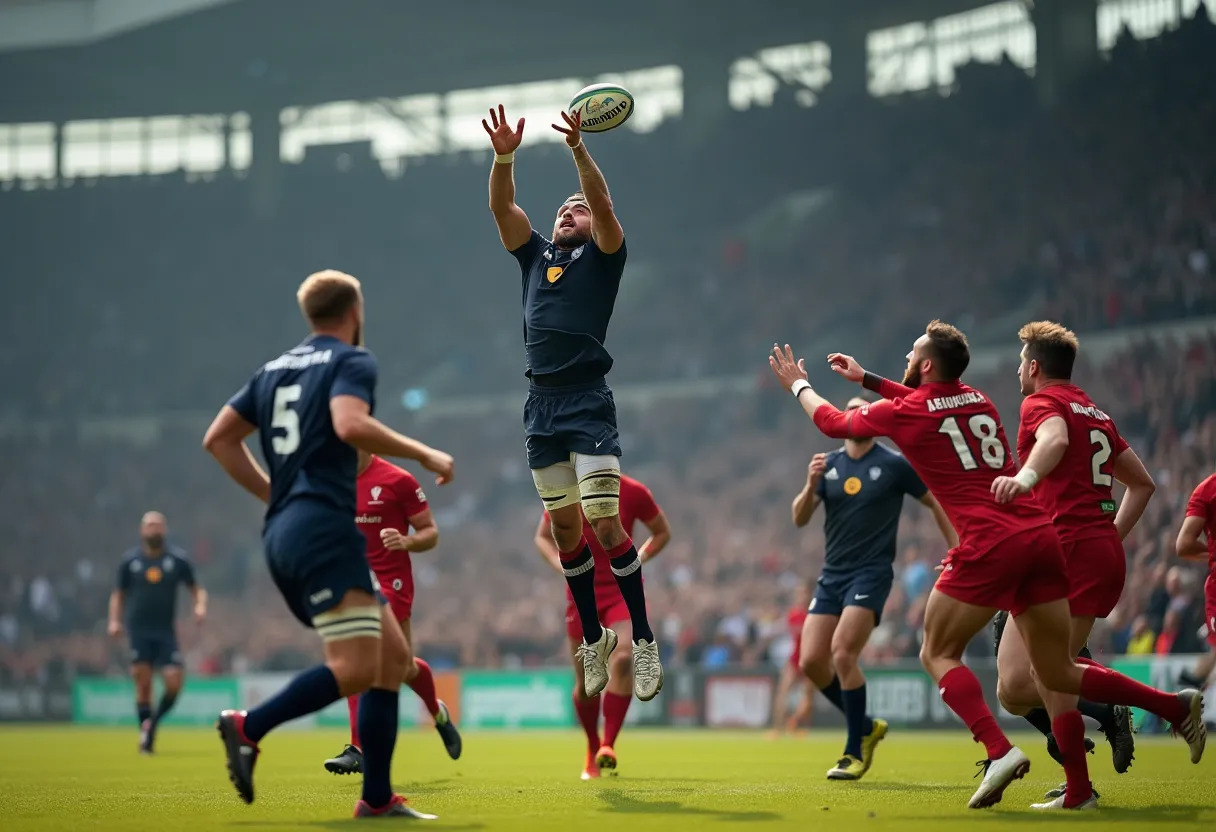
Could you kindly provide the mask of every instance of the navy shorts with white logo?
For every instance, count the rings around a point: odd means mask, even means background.
[[[840,616],[846,606],[859,606],[870,610],[874,613],[876,626],[881,620],[882,611],[892,587],[893,575],[891,568],[887,567],[881,570],[867,569],[841,574],[824,573],[818,578],[815,594],[808,610],[809,614]]]
[[[131,664],[149,664],[152,668],[173,667],[180,667],[183,663],[175,634],[171,631],[166,633],[154,634],[144,632],[131,634],[130,638]]]
[[[346,516],[327,504],[307,499],[298,499],[289,503],[267,522],[263,535],[266,558],[271,576],[293,614],[307,626],[312,627],[314,617],[338,605],[348,590],[357,589],[375,596],[365,549],[366,540],[355,524],[353,516]]]
[[[569,461],[572,453],[594,456],[621,456],[615,404],[610,388],[602,378],[590,383],[551,387],[531,384],[524,410],[524,423],[529,467],[534,470]]]

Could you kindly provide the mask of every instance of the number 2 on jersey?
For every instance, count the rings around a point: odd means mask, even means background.
[[[967,427],[974,438],[979,441],[980,456],[985,465],[997,471],[1005,466],[1006,450],[999,437],[997,423],[992,417],[981,413],[970,417],[967,422]],[[964,470],[975,470],[978,465],[956,417],[947,417],[942,421],[938,432],[947,435],[951,440],[955,451]]]
[[[272,437],[271,445],[274,453],[285,456],[296,451],[300,443],[299,415],[289,406],[301,397],[301,385],[295,384],[275,388],[271,426],[283,430],[285,435]]]
[[[1112,454],[1112,449],[1109,439],[1103,431],[1096,429],[1092,429],[1089,435],[1090,441],[1095,450],[1091,460],[1092,480],[1095,485],[1109,487],[1113,486],[1113,479],[1111,475],[1102,472],[1102,467],[1110,458]]]

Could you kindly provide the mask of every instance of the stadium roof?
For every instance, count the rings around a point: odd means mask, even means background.
[[[0,77],[0,121],[21,121],[222,111],[447,90],[616,71],[673,63],[726,67],[729,59],[768,46],[821,38],[937,16],[981,5],[983,0],[765,0],[614,0],[611,14],[589,21],[583,8],[549,0],[445,0],[426,4],[397,0],[27,0],[0,0]]]

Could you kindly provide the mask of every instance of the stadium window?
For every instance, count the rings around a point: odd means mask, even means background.
[[[972,61],[996,62],[1007,56],[1016,65],[1027,71],[1033,70],[1036,58],[1036,42],[1033,22],[1024,3],[1014,0],[1008,0],[926,22],[916,22],[870,32],[867,37],[868,69],[868,87],[871,94],[878,97],[934,88],[947,95],[953,87],[957,67]]]
[[[63,130],[63,165],[62,176],[67,177],[91,177],[101,175],[104,169],[103,152],[103,122],[95,120],[67,122]]]
[[[55,175],[55,126],[51,123],[19,123],[15,124],[0,124],[0,181],[53,179]]]
[[[816,41],[763,49],[751,56],[739,58],[731,64],[728,94],[731,108],[740,111],[756,107],[771,107],[777,92],[783,85],[795,88],[795,102],[801,106],[808,107],[815,105],[819,92],[831,81],[830,48],[825,42]]]
[[[522,117],[532,126],[525,129],[523,145],[562,142],[562,135],[547,126],[559,119],[558,112],[584,84],[577,78],[564,78],[522,84],[453,91],[444,96],[446,107],[444,132],[449,150],[485,150],[489,148],[488,138],[481,125],[481,120],[487,116],[490,108],[501,103],[512,125]]]
[[[1177,28],[1183,19],[1192,17],[1200,6],[1201,0],[1102,0],[1097,9],[1097,33],[1099,49],[1109,52],[1114,46],[1125,26],[1136,39],[1143,40],[1156,37],[1166,30]],[[1207,11],[1210,20],[1211,14],[1210,7]]]
[[[233,170],[246,170],[250,167],[252,156],[251,118],[247,112],[236,112],[229,117],[229,135],[228,139],[229,167]]]

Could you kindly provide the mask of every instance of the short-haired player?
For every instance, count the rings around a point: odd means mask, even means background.
[[[523,135],[524,119],[512,129],[501,105],[482,122],[496,153],[489,181],[489,203],[502,244],[518,261],[522,278],[525,352],[530,389],[523,413],[527,454],[535,485],[550,517],[561,565],[579,614],[584,640],[579,649],[587,694],[594,697],[605,688],[618,635],[598,620],[593,555],[584,528],[584,516],[607,555],[619,590],[629,610],[633,637],[634,690],[639,699],[650,700],[660,691],[663,679],[660,655],[648,618],[639,555],[620,518],[620,451],[614,399],[605,379],[614,362],[604,345],[627,255],[624,232],[617,218],[605,179],[581,139],[581,112],[561,113],[563,124],[552,126],[564,135],[577,169],[581,189],[558,208],[550,240],[533,229],[527,214],[516,204],[512,162]]]
[[[780,670],[772,708],[772,729],[769,736],[775,738],[784,733],[795,733],[801,725],[809,724],[813,710],[813,687],[801,667],[801,645],[802,635],[813,593],[807,585],[801,583],[796,591],[793,603],[786,611],[786,627],[791,643],[791,651]],[[793,714],[789,715],[789,699],[797,693],[797,702]]]
[[[1017,476],[998,476],[991,485],[997,502],[1008,503],[1029,492],[1048,511],[1063,548],[1070,589],[1068,599],[1071,618],[1070,651],[1075,655],[1082,654],[1095,620],[1107,617],[1117,604],[1124,588],[1126,555],[1122,543],[1142,515],[1156,487],[1152,478],[1113,422],[1071,378],[1080,343],[1074,333],[1056,322],[1034,321],[1019,330],[1021,346],[1018,378],[1022,401],[1016,451],[1024,464]],[[998,647],[998,698],[1007,711],[1023,716],[1049,738],[1049,750],[1058,757],[1058,742],[1051,732],[1051,719],[1042,707],[1029,656],[1018,629],[1004,627]],[[1135,752],[1129,707],[1081,701],[1078,705],[1082,714],[1097,720],[1111,745],[1114,768],[1119,774],[1128,770]],[[1117,505],[1111,488],[1116,480],[1127,487],[1122,501]],[[1048,794],[1059,798],[1062,788]]]
[[[601,694],[588,696],[585,687],[583,666],[579,656],[579,648],[583,642],[583,633],[577,607],[567,586],[566,628],[575,670],[573,701],[576,714],[587,738],[588,748],[581,780],[597,779],[604,769],[614,774],[618,764],[615,746],[631,701],[632,660],[628,646],[631,625],[628,607],[613,577],[608,556],[590,528],[585,528],[584,533],[592,550],[595,566],[596,596],[599,621],[626,637],[619,641],[610,658],[611,670],[607,686]],[[648,488],[643,483],[626,476],[621,476],[620,517],[630,536],[639,522],[649,530],[650,536],[638,549],[640,560],[647,562],[659,554],[670,541],[671,535],[667,519]],[[535,546],[547,563],[560,573],[563,569],[559,551],[554,540],[549,514],[542,513],[534,539]],[[601,709],[604,723],[602,739],[599,730]]]
[[[981,809],[999,802],[1007,785],[1029,772],[1030,758],[1009,742],[985,702],[977,677],[960,661],[967,644],[990,623],[997,609],[1008,609],[1025,640],[1064,761],[1068,782],[1066,795],[1037,809],[1080,808],[1095,805],[1084,752],[1084,724],[1076,703],[1079,694],[1093,701],[1137,706],[1163,717],[1188,742],[1192,763],[1201,759],[1207,735],[1202,720],[1202,696],[1197,690],[1173,694],[1156,690],[1101,666],[1076,663],[1068,650],[1071,623],[1068,604],[1069,586],[1062,547],[1048,515],[1033,499],[998,502],[991,496],[995,478],[1017,474],[997,410],[983,393],[960,382],[971,358],[964,333],[949,324],[933,320],[909,351],[903,385],[867,373],[853,358],[834,352],[828,360],[834,371],[884,396],[884,401],[843,413],[817,394],[808,381],[804,363],[788,348],[773,347],[769,365],[823,434],[839,438],[885,436],[895,443],[941,504],[959,537],[959,545],[949,552],[926,606],[922,661],[945,701],[987,749],[984,778],[968,806]]]
[[[458,760],[462,750],[462,740],[446,704],[437,697],[434,676],[428,663],[416,655],[412,635],[411,619],[415,593],[411,555],[433,550],[439,542],[439,531],[421,485],[412,474],[380,457],[359,450],[357,489],[358,511],[355,520],[366,541],[367,556],[381,594],[389,606],[404,635],[407,651],[405,682],[419,696],[431,717],[450,757]],[[359,697],[350,695],[347,699],[351,739],[340,754],[323,762],[325,769],[334,774],[352,774],[362,771],[362,754],[358,723]]]
[[[452,478],[452,457],[394,431],[373,417],[377,371],[375,359],[362,345],[364,306],[360,282],[346,274],[328,269],[307,277],[296,296],[311,333],[304,342],[262,365],[249,382],[221,408],[202,442],[234,481],[267,504],[263,539],[269,572],[292,613],[322,638],[325,661],[297,675],[282,691],[249,711],[223,710],[217,725],[226,753],[229,778],[245,803],[254,800],[253,772],[262,738],[281,724],[324,708],[343,697],[362,693],[358,726],[364,741],[363,786],[355,817],[399,816],[424,817],[392,790],[390,767],[397,734],[399,698],[409,652],[389,607],[378,604],[365,552],[365,540],[355,524],[357,450],[417,460],[443,484]],[[254,459],[244,440],[256,431],[269,475]]]
[[[949,549],[957,545],[958,539],[941,507],[903,456],[878,443],[873,437],[846,438],[843,447],[829,453],[816,455],[809,464],[807,480],[792,504],[793,521],[798,528],[806,525],[820,504],[824,506],[825,559],[805,621],[800,642],[802,672],[845,717],[847,728],[845,747],[836,765],[826,773],[829,780],[858,780],[871,768],[876,747],[889,730],[885,720],[869,716],[865,678],[859,664],[860,656],[881,616],[893,583],[898,527],[906,495],[920,502],[931,510]],[[870,401],[859,395],[847,401],[846,413],[870,405]]]

